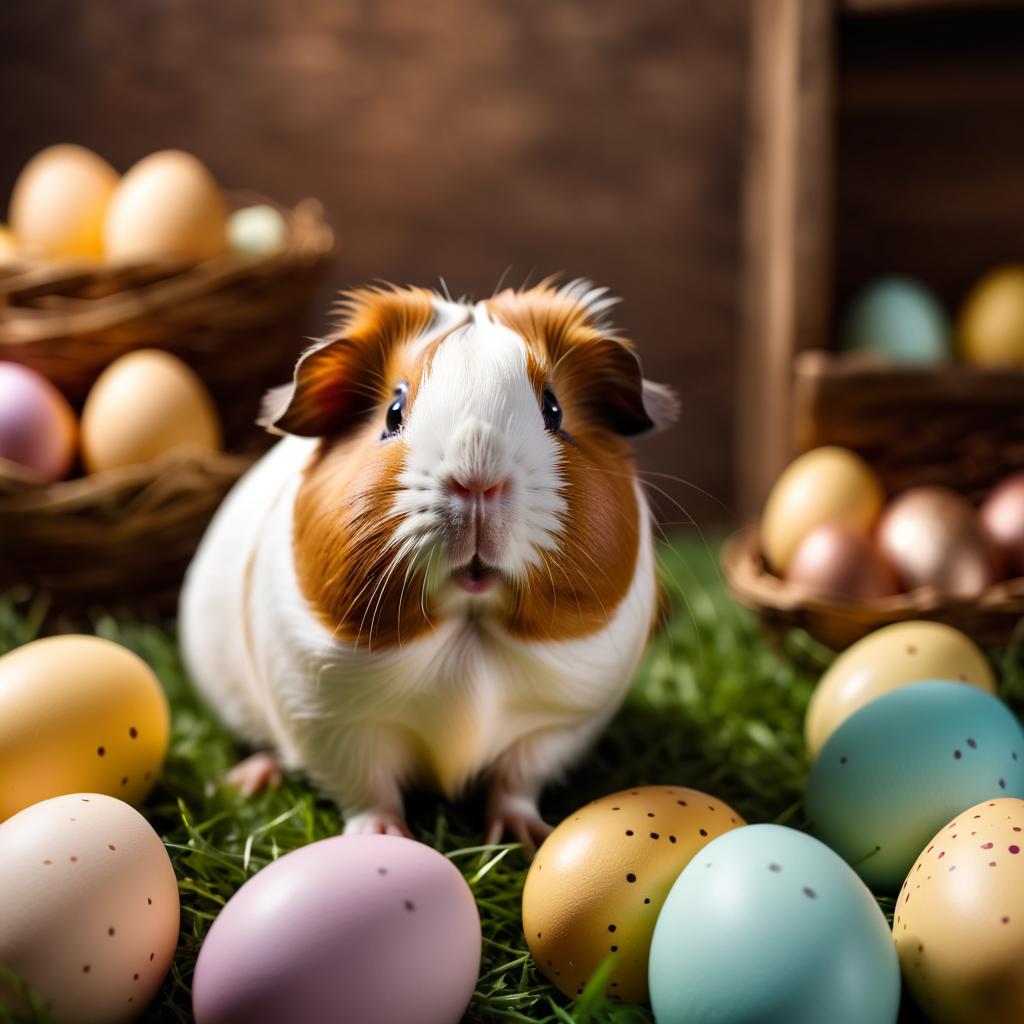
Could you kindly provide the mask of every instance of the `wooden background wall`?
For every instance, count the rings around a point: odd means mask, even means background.
[[[724,519],[730,506],[738,312],[739,214],[747,55],[747,0],[563,0],[431,0],[35,0],[0,4],[0,195],[6,196],[20,166],[33,152],[56,140],[92,146],[122,170],[152,149],[187,148],[206,160],[223,185],[255,189],[287,202],[312,194],[323,199],[340,241],[336,262],[309,330],[317,331],[332,290],[377,278],[434,285],[442,274],[454,292],[489,294],[508,265],[512,282],[558,270],[591,277],[626,298],[618,318],[640,345],[648,375],[672,383],[683,397],[683,420],[674,434],[644,443],[644,465],[685,478],[717,500],[674,484],[668,489],[703,522]]]

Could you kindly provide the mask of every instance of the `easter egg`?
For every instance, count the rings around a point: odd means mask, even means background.
[[[778,825],[760,824],[734,830],[711,841],[685,868],[669,892],[655,928],[650,957],[650,993],[655,1019],[660,1024],[890,1024],[896,1021],[900,998],[899,968],[888,925],[876,901],[855,873],[833,852],[811,836]]]
[[[907,589],[930,587],[947,597],[976,598],[998,578],[996,554],[972,506],[963,498],[948,488],[936,486],[921,486],[906,491],[892,502],[884,513],[878,527],[878,543],[883,553],[895,568]]]
[[[787,582],[797,584],[811,596],[837,600],[863,602],[891,596],[899,592],[899,579],[871,539],[861,532],[846,525],[829,523],[815,528],[800,541],[789,563],[785,576]]]
[[[120,800],[101,794],[82,792],[53,798],[29,806],[0,825],[0,877],[4,881],[0,902],[0,960],[34,991],[60,1024],[120,1024],[138,1019],[159,989],[170,967],[179,933],[179,897],[175,873],[161,839],[139,812]]]
[[[835,730],[852,714],[875,698],[904,685],[925,680],[946,679],[967,683],[992,694],[996,694],[996,683],[990,664],[981,651],[965,634],[945,624],[926,621],[907,621],[886,626],[861,639],[839,655],[822,678],[811,699],[805,722],[805,735],[811,758],[815,757]]]
[[[262,255],[279,251],[286,245],[288,234],[288,226],[282,214],[276,208],[266,205],[258,205],[240,209],[231,214],[228,223],[228,237],[231,250],[235,252]]]
[[[16,256],[17,252],[17,244],[13,234],[5,225],[0,224],[0,263],[7,262]]]
[[[888,276],[872,282],[853,300],[848,309],[840,333],[840,343],[843,350],[870,352],[881,356],[894,363],[927,364],[948,360],[952,354],[951,329],[947,314],[934,294],[915,280],[900,276]]]
[[[1024,800],[1003,798],[980,803],[965,810],[936,833],[907,875],[895,906],[893,934],[905,982],[916,1001],[930,1019],[947,1024],[976,1024],[980,1022],[1016,1022],[1024,1020],[1024,872]]]
[[[139,805],[154,785],[166,752],[169,733],[169,712],[166,697],[151,669],[138,656],[115,643],[93,636],[61,635],[31,642],[0,657],[0,821],[39,801],[65,793],[87,790],[113,795]]]
[[[569,996],[579,995],[595,970],[610,955],[616,958],[605,989],[612,1000],[641,1001],[647,1000],[647,967],[651,938],[661,905],[681,869],[712,839],[745,823],[728,805],[704,793],[683,787],[647,786],[612,794],[590,803],[563,821],[548,837],[533,860],[523,891],[523,925],[528,945],[539,969],[556,987]]]
[[[826,446],[806,452],[789,465],[776,482],[765,505],[761,526],[761,540],[764,554],[775,572],[784,573],[799,544],[812,530],[827,523],[840,524],[866,534],[871,530],[883,505],[883,491],[880,481],[865,461],[853,452],[840,447]]]
[[[989,538],[996,547],[1009,577],[1024,576],[1024,473],[1018,473],[999,483],[979,509],[979,519]]]
[[[958,326],[959,342],[962,357],[967,362],[982,365],[1024,365],[1024,265],[1014,264],[996,268],[985,275],[976,283],[966,299],[960,313]]]
[[[74,413],[63,395],[44,377],[32,369],[11,362],[0,362],[0,457],[27,469],[48,483],[67,476],[75,455],[78,427]]]
[[[923,681],[900,687],[871,701],[844,721],[829,737],[809,773],[805,804],[813,830],[852,865],[868,884],[889,892],[898,886],[930,835],[965,808],[980,801],[1005,796],[1024,796],[1024,732],[1008,706],[976,686],[946,681]]]
[[[199,377],[181,359],[161,350],[141,349],[120,357],[108,366],[93,385],[82,412],[81,429],[83,463],[90,474],[148,462],[176,449],[187,448],[203,451],[217,451],[221,443],[220,427],[214,402]]]
[[[102,255],[102,230],[108,206],[118,182],[117,172],[98,155],[79,145],[54,145],[40,152],[27,163],[15,183],[10,202],[9,223],[18,244],[27,254],[42,258],[67,257],[98,257]]]
[[[125,174],[111,200],[104,224],[104,244],[107,257],[112,261],[157,262],[167,260],[202,261],[227,252],[227,212],[220,189],[207,168],[193,156],[182,151],[168,150],[152,154],[139,161]]]
[[[330,837],[288,853],[260,871],[240,888],[214,921],[200,951],[193,980],[193,1010],[197,1024],[313,1024],[337,1020],[383,1024],[458,1024],[476,986],[481,956],[481,928],[473,893],[451,861],[425,844],[385,834]]]

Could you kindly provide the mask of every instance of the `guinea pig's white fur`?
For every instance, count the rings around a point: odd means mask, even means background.
[[[545,833],[536,805],[542,786],[569,766],[602,730],[621,702],[650,635],[658,598],[650,516],[642,489],[633,482],[641,532],[632,581],[599,630],[585,636],[557,641],[513,639],[481,612],[490,598],[442,584],[435,597],[442,611],[433,628],[404,643],[380,649],[335,638],[302,595],[293,555],[296,493],[319,440],[286,436],[242,479],[219,510],[198,551],[183,587],[180,623],[185,659],[198,689],[228,725],[255,748],[276,750],[286,767],[300,769],[336,800],[346,817],[346,831],[405,832],[402,787],[413,780],[432,780],[451,797],[482,776],[490,785],[489,840],[508,830],[527,842]],[[483,474],[510,480],[514,499],[482,537],[491,560],[510,576],[520,575],[563,535],[564,483],[557,446],[544,428],[527,368],[524,341],[480,304],[470,306],[434,298],[435,319],[421,345],[443,336],[403,430],[408,454],[392,506],[402,516],[393,543],[415,559],[424,553],[449,500],[442,483],[452,471],[461,479]],[[580,298],[597,307],[607,300],[574,284]],[[598,565],[601,550],[583,553]]]

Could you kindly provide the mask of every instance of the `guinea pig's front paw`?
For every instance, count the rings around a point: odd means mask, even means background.
[[[489,845],[500,843],[506,832],[519,841],[530,855],[536,852],[537,847],[552,830],[552,826],[548,825],[541,817],[535,801],[529,797],[509,792],[492,792],[488,802],[485,843]]]
[[[413,837],[403,816],[400,812],[391,811],[380,809],[374,809],[351,816],[345,821],[344,834],[349,835],[382,834],[398,836],[412,839]]]
[[[235,765],[226,776],[227,783],[238,788],[241,794],[246,797],[254,796],[265,788],[275,788],[282,783],[282,774],[280,762],[273,753],[265,751],[254,754]]]

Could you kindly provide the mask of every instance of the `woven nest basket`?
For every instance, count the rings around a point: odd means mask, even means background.
[[[890,498],[914,486],[933,483],[951,487],[976,504],[1004,477],[1024,469],[1024,369],[943,365],[935,367],[896,367],[870,359],[807,351],[794,362],[793,428],[799,451],[826,445],[839,445],[856,451],[873,466]],[[929,619],[953,625],[984,645],[1010,642],[1024,619],[1024,578],[998,582],[976,599],[951,598],[927,587],[879,600],[861,603],[823,599],[774,575],[763,560],[756,526],[734,535],[723,548],[722,563],[729,589],[736,600],[757,612],[771,633],[799,626],[832,648],[842,648],[883,625],[911,619]]]
[[[28,263],[0,265],[0,360],[28,365],[50,379],[79,410],[96,377],[116,358],[138,348],[159,348],[177,355],[199,374],[216,402],[228,451],[242,454],[178,452],[149,464],[44,485],[16,466],[0,460],[0,590],[24,582],[51,596],[55,609],[72,611],[98,607],[126,607],[135,610],[171,610],[186,566],[212,514],[228,490],[265,445],[253,425],[262,391],[289,378],[301,347],[305,310],[334,242],[318,202],[308,200],[289,210],[279,208],[289,225],[285,247],[268,255],[229,254],[197,265]],[[235,193],[228,201],[236,207],[267,200]]]

